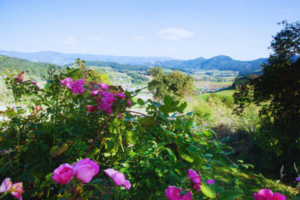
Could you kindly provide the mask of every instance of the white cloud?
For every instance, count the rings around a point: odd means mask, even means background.
[[[88,37],[85,39],[90,40],[98,40],[98,41],[103,39],[103,38],[99,36],[94,36],[96,37]]]
[[[169,29],[159,30],[158,34],[164,39],[171,40],[178,40],[180,38],[186,38],[191,37],[195,34],[192,32],[190,32],[182,29],[172,28],[173,29]]]
[[[66,40],[62,41],[61,44],[65,44],[70,45],[77,43],[75,41],[75,37],[71,35],[67,37]]]
[[[133,36],[133,39],[136,40],[143,40],[145,38],[141,36]]]

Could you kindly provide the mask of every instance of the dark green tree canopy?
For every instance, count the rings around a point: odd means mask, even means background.
[[[193,87],[194,79],[194,78],[181,73],[180,71],[174,71],[170,74],[165,74],[161,68],[160,67],[156,67],[151,69],[148,73],[152,75],[153,76],[153,80],[147,84],[150,91],[154,93],[154,98],[157,99],[162,99],[167,95],[171,96],[172,97],[177,100],[185,98],[185,96],[189,96],[193,95],[194,91],[194,85]]]
[[[263,75],[255,76],[250,79],[249,85],[245,85],[241,87],[239,92],[234,94],[235,103],[239,106],[234,110],[238,113],[242,112],[246,104],[253,103],[260,105],[264,102],[268,104],[263,106],[260,113],[264,120],[260,133],[254,136],[260,141],[262,148],[266,154],[267,162],[269,161],[270,166],[278,167],[285,163],[292,166],[293,161],[300,165],[300,159],[295,152],[299,152],[300,148],[299,141],[300,143],[300,60],[299,56],[300,50],[299,46],[300,36],[300,26],[299,22],[289,24],[285,21],[283,22],[284,28],[274,37],[270,47],[274,52],[270,57],[267,64],[263,64]]]

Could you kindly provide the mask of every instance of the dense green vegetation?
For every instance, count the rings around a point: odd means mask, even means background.
[[[193,87],[194,78],[181,73],[180,71],[174,71],[170,74],[165,74],[162,69],[163,68],[158,67],[154,67],[147,72],[153,76],[153,80],[152,81],[148,83],[148,88],[153,94],[154,92],[154,98],[157,99],[162,99],[167,95],[172,97],[173,98],[178,100],[183,99],[187,96],[190,96],[194,94],[194,85]]]
[[[86,66],[91,66],[106,67],[110,67],[114,69],[124,71],[124,70],[133,71],[147,71],[151,68],[149,66],[139,65],[122,64],[115,62],[96,61],[88,61],[84,64],[86,64]]]
[[[47,75],[48,68],[51,64],[53,66],[58,70],[65,71],[66,67],[47,63],[37,62],[33,62],[26,60],[18,58],[11,57],[5,56],[0,55],[0,71],[5,72],[3,71],[8,70],[12,71],[13,69],[16,70],[25,71],[27,74],[32,75],[38,77],[42,77],[43,75]]]
[[[234,83],[232,85],[233,88],[238,89],[240,86],[249,84],[250,80],[252,76],[253,75],[246,75],[242,77],[237,77],[234,81]]]
[[[236,114],[241,114],[246,106],[253,103],[257,105],[267,101],[271,103],[267,105],[262,106],[260,113],[262,119],[262,124],[258,134],[254,134],[253,138],[259,141],[259,145],[262,150],[263,162],[264,166],[274,171],[284,164],[289,173],[294,173],[294,162],[298,167],[300,164],[300,158],[296,152],[300,151],[299,141],[300,141],[300,91],[300,58],[294,59],[296,55],[300,54],[299,44],[300,42],[300,22],[290,24],[284,21],[283,23],[284,29],[279,32],[271,43],[273,53],[270,57],[267,64],[263,64],[263,75],[252,77],[248,85],[243,85],[239,88],[239,92],[234,94],[235,103],[239,106],[235,109]]]

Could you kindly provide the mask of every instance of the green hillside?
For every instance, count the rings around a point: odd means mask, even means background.
[[[220,55],[222,56],[216,56],[209,59],[202,58],[202,57],[191,60],[184,61],[178,60],[179,61],[173,60],[169,61],[159,62],[156,63],[157,65],[167,67],[187,70],[192,71],[190,72],[201,70],[211,70],[215,69],[220,70],[230,70],[242,72],[247,72],[247,73],[255,71],[260,71],[261,69],[261,64],[266,62],[268,60],[264,58],[263,58],[251,61],[243,61],[235,60],[227,56]]]
[[[131,71],[147,71],[151,68],[149,66],[139,65],[122,64],[115,62],[96,61],[95,61],[88,61],[84,64],[87,66],[107,67],[110,67],[116,70],[120,70],[122,71],[126,70]],[[72,65],[74,64],[69,64],[69,66]]]
[[[50,65],[54,66],[59,70],[63,70],[67,67],[52,64],[41,62],[33,62],[23,59],[11,57],[0,55],[0,72],[4,72],[4,70],[10,70],[10,71],[14,69],[16,70],[25,71],[25,72],[35,76],[40,77],[47,74],[48,68]]]

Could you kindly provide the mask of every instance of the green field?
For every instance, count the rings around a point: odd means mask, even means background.
[[[228,97],[228,98],[233,100],[233,94],[234,94],[236,90],[232,89],[226,89],[228,90],[223,90],[221,91],[208,93],[202,94],[198,96],[195,96],[196,101],[197,100],[201,99],[203,100],[207,100],[208,97],[212,94],[216,94],[218,96],[224,96]]]

